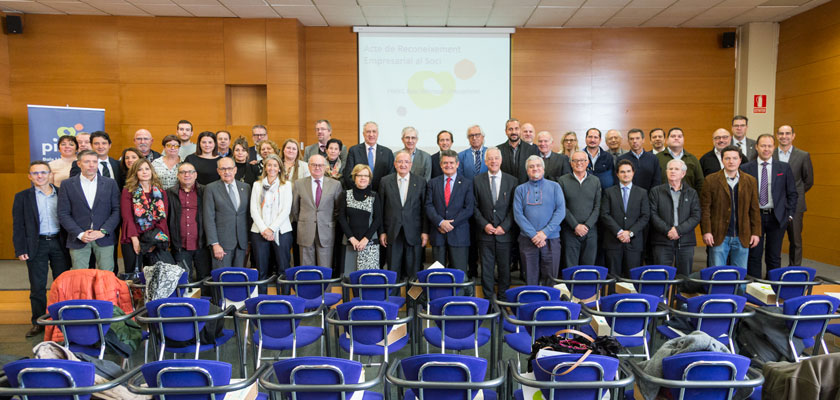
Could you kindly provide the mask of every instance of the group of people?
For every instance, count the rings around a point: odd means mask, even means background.
[[[269,139],[264,125],[252,127],[253,147],[242,137],[232,141],[229,131],[201,132],[194,143],[191,122],[180,120],[175,134],[162,138],[163,154],[152,151],[152,133],[142,128],[134,134],[134,146],[124,150],[119,161],[110,157],[111,138],[103,131],[60,138],[60,160],[32,162],[28,173],[33,187],[16,194],[13,213],[15,254],[29,266],[33,322],[46,310],[45,287],[49,264],[54,278],[66,269],[92,267],[116,270],[115,243],[120,242],[126,273],[157,260],[184,264],[198,280],[210,274],[210,268],[246,266],[248,254],[261,279],[295,265],[323,265],[346,275],[355,270],[385,267],[397,272],[400,279],[412,279],[423,266],[425,246],[430,243],[434,260],[480,278],[485,296],[502,296],[510,284],[510,271],[520,267],[526,284],[550,284],[562,266],[605,264],[615,275],[627,275],[628,269],[645,263],[674,265],[681,274],[690,274],[696,242],[694,232],[699,223],[713,265],[728,263],[747,267],[751,276],[762,277],[762,255],[769,270],[780,266],[783,233],[789,232],[792,265],[801,263],[801,234],[805,193],[814,182],[808,153],[793,147],[794,129],[786,125],[753,141],[746,138],[747,118],[735,116],[731,132],[723,128],[713,132],[713,149],[699,160],[684,150],[684,135],[680,128],[650,130],[652,152],[643,148],[645,132],[637,128],[626,132],[630,150],[622,149],[622,132],[607,130],[606,149],[601,147],[601,131],[593,127],[584,134],[585,148],[578,150],[576,132],[564,133],[561,153],[554,152],[554,135],[512,118],[504,124],[508,140],[494,148],[485,146],[483,129],[476,124],[467,129],[468,148],[458,153],[451,149],[455,136],[445,129],[437,134],[438,152],[432,155],[418,148],[419,131],[409,126],[400,132],[404,148],[394,151],[378,143],[378,126],[374,121],[363,124],[363,142],[348,148],[331,136],[332,128],[327,119],[315,122],[316,142],[303,149],[291,138],[279,146]]]

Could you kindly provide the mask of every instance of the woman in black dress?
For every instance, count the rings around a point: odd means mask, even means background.
[[[216,142],[216,137],[214,133],[209,131],[204,131],[199,134],[198,139],[198,145],[195,153],[187,156],[184,161],[192,164],[195,168],[197,172],[197,182],[203,185],[206,185],[220,179],[217,169],[217,161],[220,157],[218,156]]]
[[[344,234],[343,241],[346,245],[344,265],[344,276],[347,277],[352,272],[356,270],[379,268],[379,246],[378,235],[382,222],[382,205],[378,195],[372,191],[370,184],[372,176],[371,170],[366,164],[357,164],[352,171],[353,187],[341,193],[337,201],[338,213],[338,221]]]
[[[232,151],[237,171],[235,179],[246,183],[251,186],[260,174],[256,173],[259,169],[257,165],[252,164],[249,162],[248,143],[246,139],[241,136],[235,140]]]

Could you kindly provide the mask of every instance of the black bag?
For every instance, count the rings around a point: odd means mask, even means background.
[[[557,332],[553,335],[543,336],[535,340],[528,362],[528,372],[532,371],[532,361],[536,359],[538,352],[543,349],[547,349],[565,353],[582,354],[582,356],[567,370],[559,374],[553,374],[549,371],[543,369],[539,362],[536,362],[537,366],[544,372],[550,375],[564,375],[569,373],[579,366],[590,354],[602,355],[617,358],[617,354],[621,351],[622,347],[620,343],[613,337],[607,336],[599,336],[594,339],[588,335],[580,331],[572,329],[565,329]],[[576,335],[576,339],[567,339],[563,334],[570,333]]]

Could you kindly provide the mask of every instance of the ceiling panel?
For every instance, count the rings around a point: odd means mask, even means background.
[[[673,4],[678,0],[634,0],[626,7],[635,8],[664,8]]]
[[[314,5],[312,0],[219,0],[224,3],[230,5],[234,4],[247,3],[258,3],[256,4],[249,4],[252,5],[258,5],[266,3],[269,5],[306,5],[310,6]]]
[[[580,8],[564,26],[565,27],[586,27],[601,26],[621,9],[616,7],[605,8]]]
[[[123,2],[121,3],[98,3],[88,2],[94,5],[97,9],[101,10],[106,13],[113,15],[136,16],[146,16],[151,15],[131,4]]]
[[[409,16],[405,17],[407,22],[410,26],[445,26],[447,17],[445,16]]]
[[[480,7],[462,8],[458,8],[452,7],[449,11],[449,16],[462,17],[483,17],[485,18],[490,15],[491,7]]]
[[[633,18],[646,20],[662,12],[663,8],[629,8],[629,7],[620,10],[615,14],[613,18],[624,18],[626,19]]]
[[[600,7],[623,7],[628,4],[632,0],[585,0],[587,1],[581,6],[585,8]]]
[[[43,4],[30,1],[0,1],[0,6],[3,10],[26,13],[51,14],[62,14],[62,12],[56,9]]]
[[[700,14],[684,22],[681,26],[694,27],[711,26],[715,26],[723,24],[726,21],[745,12],[751,8],[747,7],[742,7],[738,8],[734,7],[716,7],[707,10]]]
[[[270,6],[263,5],[261,6],[238,6],[228,5],[227,7],[236,15],[241,18],[275,18],[282,17]]]
[[[362,6],[362,13],[367,17],[404,17],[405,14],[404,7],[400,6]]]
[[[677,26],[705,11],[707,9],[697,7],[691,8],[678,8],[670,7],[660,12],[642,25],[646,27],[672,27]]]
[[[528,27],[557,27],[561,26],[573,15],[577,8],[571,7],[537,7],[535,11],[528,20],[525,26]]]
[[[406,26],[406,20],[404,16],[400,17],[393,16],[389,17],[366,17],[367,24],[371,26]]]
[[[735,26],[753,22],[772,20],[775,16],[784,15],[797,7],[757,7],[749,10],[733,18],[726,21],[727,25]]]
[[[150,14],[157,16],[193,16],[189,12],[177,5],[173,4],[139,4],[135,3],[136,6]]]
[[[542,0],[539,5],[541,8],[544,7],[578,7],[582,5],[586,0]]]
[[[422,17],[435,17],[446,16],[448,12],[448,8],[444,7],[426,6],[406,6],[405,9],[405,16]]]
[[[485,26],[487,19],[487,17],[469,17],[449,16],[447,20],[447,26],[455,27],[460,26]]]
[[[235,15],[229,10],[225,7],[221,5],[182,5],[183,8],[193,15],[199,17],[234,17]]]

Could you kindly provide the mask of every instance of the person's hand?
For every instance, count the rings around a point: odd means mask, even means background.
[[[707,246],[712,247],[714,246],[714,238],[712,233],[705,233],[707,234],[703,234],[703,241]]]
[[[223,259],[226,254],[223,249],[221,245],[217,244],[212,245],[213,251],[213,257],[218,260],[223,260]]]
[[[425,233],[422,233],[421,236],[421,247],[425,247],[427,244],[429,239],[429,235]]]
[[[499,227],[496,227],[496,232],[495,234],[500,236],[506,234],[506,232],[501,226],[497,226]]]
[[[362,239],[358,241],[358,246],[357,251],[363,251],[366,247],[369,242],[368,238],[364,237]]]
[[[273,241],[274,239],[274,235],[275,235],[274,231],[269,228],[266,228],[262,233],[261,231],[261,235],[265,240],[269,241]]]
[[[544,242],[545,242],[546,238],[546,234],[542,231],[538,231],[531,239],[532,243],[533,243],[539,247],[543,247],[538,245],[539,243]]]
[[[624,230],[621,233],[617,234],[617,239],[623,243],[630,243],[631,237],[630,239],[629,232]]]
[[[95,240],[95,239],[92,238],[91,234],[92,230],[88,230],[83,233],[81,240],[84,243],[89,243]]]
[[[588,233],[589,229],[586,225],[582,224],[578,224],[575,228],[575,234],[580,237],[584,236]]]
[[[387,234],[385,233],[383,233],[379,235],[380,244],[384,247],[387,247]]]
[[[756,235],[751,235],[750,240],[750,248],[753,248],[757,246],[760,242],[760,237]]]
[[[353,248],[354,250],[358,251],[358,248],[359,240],[354,237],[349,237],[348,240]]]
[[[668,232],[667,235],[668,239],[673,240],[678,240],[680,236],[679,235],[676,229],[676,227],[672,227]]]
[[[443,220],[440,226],[444,231],[443,233],[447,233],[453,230],[454,226],[452,224],[453,220]]]
[[[95,241],[106,236],[99,230],[89,230],[88,233],[88,237],[91,238],[91,241]]]
[[[29,258],[28,254],[22,254],[17,258],[21,261],[27,261]]]
[[[542,240],[542,241],[535,243],[535,245],[537,248],[541,248],[545,246],[546,246],[547,243],[546,240]]]
[[[484,230],[486,234],[491,235],[495,235],[496,231],[492,224],[489,223],[485,225]]]
[[[136,237],[132,237],[130,238],[132,243],[134,253],[136,254],[140,254],[141,250],[139,239]]]
[[[259,160],[253,160],[249,162],[249,164],[254,165],[258,164],[259,162]]]

